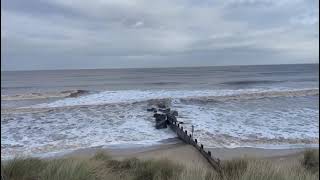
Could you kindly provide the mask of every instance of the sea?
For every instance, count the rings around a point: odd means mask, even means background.
[[[144,147],[168,143],[177,138],[176,134],[169,129],[156,129],[153,113],[146,110],[159,101],[163,101],[173,110],[178,111],[177,120],[184,122],[183,127],[190,132],[193,125],[194,129],[193,136],[208,148],[225,148],[248,147],[272,149],[313,147],[319,145],[319,69],[318,64],[297,64],[292,65],[227,66],[166,68],[122,69],[62,70],[26,71],[6,71],[1,73],[1,159],[9,159],[19,156],[25,156],[44,157],[93,147],[110,148],[115,147],[119,148]]]

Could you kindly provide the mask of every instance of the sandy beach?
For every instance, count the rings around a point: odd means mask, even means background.
[[[106,148],[99,147],[93,148],[89,148],[77,150],[63,155],[57,155],[50,158],[70,157],[83,158],[91,157],[98,152],[105,152],[113,158],[111,159],[121,160],[129,158],[137,158],[142,160],[153,159],[167,159],[179,164],[183,164],[185,166],[194,167],[195,165],[199,167],[206,168],[211,167],[207,161],[193,146],[178,141],[175,143],[141,147],[121,148],[120,147]],[[275,160],[281,162],[289,163],[293,160],[298,160],[296,159],[302,158],[305,148],[288,149],[274,149],[248,148],[241,147],[242,148],[216,148],[206,149],[211,151],[213,156],[222,160],[229,160],[242,158],[253,159],[264,159]]]

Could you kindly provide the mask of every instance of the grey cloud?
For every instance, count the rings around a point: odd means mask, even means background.
[[[315,26],[319,24],[317,7],[311,1],[293,0],[231,0],[210,2],[186,1],[179,0],[175,1],[164,0],[160,1],[106,0],[102,1],[72,0],[37,0],[23,1],[12,0],[5,2],[2,11],[1,39],[2,47],[2,70],[29,69],[86,68],[104,67],[106,68],[160,66],[191,66],[241,64],[263,64],[262,59],[267,63],[303,63],[318,62],[319,55],[318,30]]]

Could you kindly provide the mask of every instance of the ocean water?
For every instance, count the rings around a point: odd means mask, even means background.
[[[305,65],[279,65],[208,67],[178,68],[76,70],[1,72],[1,159],[7,159],[18,155],[39,156],[46,156],[57,153],[69,152],[77,149],[101,146],[105,147],[112,146],[146,146],[155,144],[164,143],[177,136],[169,129],[155,129],[155,123],[151,113],[145,110],[157,101],[162,100],[169,104],[171,109],[179,111],[178,120],[184,122],[184,128],[189,131],[194,124],[194,137],[207,147],[228,147],[293,148],[319,146],[319,72],[318,65],[307,64]]]

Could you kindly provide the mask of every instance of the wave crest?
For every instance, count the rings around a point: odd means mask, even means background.
[[[220,84],[231,85],[247,85],[262,84],[270,84],[283,82],[284,81],[279,81],[263,80],[245,80],[241,81],[231,81],[222,83]]]
[[[181,98],[180,101],[183,102],[197,101],[198,102],[221,102],[233,100],[249,100],[266,98],[287,97],[311,96],[315,96],[319,95],[319,89],[305,89],[303,90],[295,90],[275,91],[270,91],[254,92],[248,93],[234,94],[222,96],[203,96],[193,97]]]
[[[57,98],[61,98],[74,97],[78,97],[82,95],[86,94],[90,91],[82,90],[66,90],[68,91],[53,92],[35,93],[24,94],[10,95],[1,95],[1,99],[6,101],[21,100],[34,100],[38,99]]]
[[[174,101],[178,101],[182,102],[191,101],[207,102],[218,101],[241,100],[245,100],[265,98],[286,97],[309,96],[314,96],[319,95],[319,89],[318,88],[314,89],[273,89],[269,90],[255,89],[227,90],[190,90],[169,91],[165,90],[161,91],[148,91],[132,90],[110,91],[105,91],[98,93],[85,96],[81,96],[76,98],[71,98],[59,100],[50,103],[39,104],[31,107],[36,108],[52,108],[56,107],[79,106],[97,105],[110,104],[129,103],[148,102],[148,104],[154,104],[157,100],[166,99],[167,103]]]

